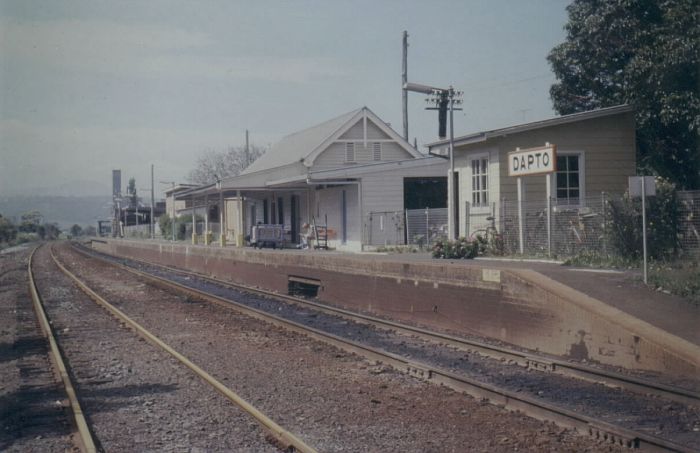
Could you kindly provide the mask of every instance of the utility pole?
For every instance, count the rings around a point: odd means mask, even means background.
[[[435,107],[426,107],[426,110],[438,110],[439,118],[439,130],[438,135],[441,140],[445,138],[447,125],[447,116],[449,112],[450,133],[448,144],[448,157],[450,164],[450,168],[448,176],[448,235],[450,240],[456,239],[458,232],[458,218],[456,209],[458,205],[456,198],[458,192],[454,178],[455,174],[454,161],[454,134],[453,111],[462,109],[454,106],[462,103],[461,97],[463,92],[457,91],[451,86],[448,88],[440,88],[414,83],[407,83],[403,86],[405,91],[409,91],[422,93],[432,96],[425,100],[430,105],[435,105]]]
[[[246,128],[245,135],[245,157],[246,169],[250,164],[249,143],[249,132]]]
[[[151,198],[150,221],[150,233],[151,239],[155,239],[154,228],[154,198],[155,200],[154,193],[154,166],[155,165],[151,164]]]
[[[408,39],[408,35],[407,31],[403,31],[403,41],[402,64],[402,102],[403,124],[403,128],[404,138],[407,142],[409,140],[408,123],[408,119],[407,90],[405,87],[408,82],[407,77],[407,59]]]

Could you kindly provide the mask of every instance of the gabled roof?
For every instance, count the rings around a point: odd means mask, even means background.
[[[312,127],[296,132],[285,137],[277,143],[240,174],[245,175],[277,168],[302,162],[305,166],[310,167],[315,159],[320,154],[333,142],[365,116],[380,129],[403,147],[414,157],[418,158],[423,156],[367,107],[362,107]]]
[[[302,160],[314,149],[344,125],[358,113],[363,109],[357,109],[314,126],[291,134],[286,136],[268,150],[240,174],[247,174],[272,168],[291,164]]]
[[[634,107],[630,105],[621,105],[561,116],[543,120],[474,133],[454,138],[454,146],[483,142],[495,137],[499,137],[528,131],[543,128],[603,117],[634,111]],[[441,140],[424,145],[430,149],[437,148],[441,148],[449,144],[449,140]]]

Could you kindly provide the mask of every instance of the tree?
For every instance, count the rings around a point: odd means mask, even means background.
[[[85,228],[84,233],[85,236],[97,236],[97,231],[96,227],[90,225]]]
[[[29,233],[33,232],[37,232],[43,218],[43,216],[37,209],[32,211],[26,212],[21,215],[20,220],[19,231]]]
[[[83,231],[82,227],[80,225],[76,224],[75,224],[70,227],[70,233],[72,237],[77,237],[82,235]]]
[[[248,157],[246,158],[245,147],[241,146],[235,147],[230,147],[224,151],[209,150],[205,151],[198,159],[194,169],[190,171],[188,178],[190,182],[197,184],[208,184],[216,182],[217,176],[221,178],[233,176],[237,175],[251,164],[265,152],[267,148],[251,144],[249,147]]]
[[[40,226],[39,234],[42,239],[53,240],[58,239],[60,235],[61,231],[57,224],[53,223],[46,223]]]
[[[633,104],[636,109],[638,166],[643,173],[654,173],[676,183],[680,188],[700,189],[700,92],[700,0],[576,0],[567,7],[569,20],[565,27],[567,34],[566,41],[552,49],[547,58],[558,80],[549,90],[555,109],[560,115],[626,103]]]
[[[5,218],[0,215],[0,243],[8,243],[15,240],[17,236],[17,228],[15,224],[8,219]]]

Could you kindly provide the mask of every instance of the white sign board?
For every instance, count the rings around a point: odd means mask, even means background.
[[[556,145],[547,145],[547,146],[518,150],[508,153],[508,164],[509,176],[524,176],[537,175],[551,173],[556,171]]]
[[[628,178],[629,193],[632,198],[638,197],[642,197],[642,179],[644,179],[645,196],[655,196],[655,188],[656,190],[655,177],[653,176],[632,176]]]

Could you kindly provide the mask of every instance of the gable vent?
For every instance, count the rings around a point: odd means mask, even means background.
[[[381,161],[381,143],[379,142],[375,142],[372,144],[373,160],[376,161]]]
[[[354,162],[356,161],[355,150],[355,143],[351,142],[347,142],[345,148],[345,161],[348,162]]]

